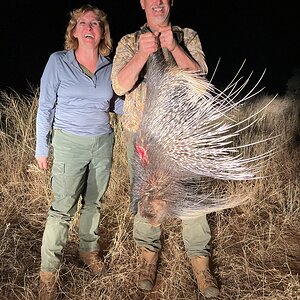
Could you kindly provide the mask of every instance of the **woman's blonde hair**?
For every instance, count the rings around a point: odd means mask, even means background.
[[[96,7],[88,4],[81,7],[70,12],[70,19],[66,30],[65,37],[64,48],[67,50],[76,50],[78,47],[78,42],[77,38],[75,38],[73,34],[78,21],[81,16],[87,12],[91,11],[97,16],[96,18],[99,22],[103,33],[103,37],[99,44],[99,53],[103,56],[107,56],[111,53],[112,49],[112,38],[111,40],[109,25],[107,19],[107,15],[103,11]]]

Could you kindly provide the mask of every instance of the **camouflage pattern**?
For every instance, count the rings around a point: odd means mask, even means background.
[[[116,49],[116,53],[113,60],[112,79],[113,88],[118,95],[125,95],[124,114],[122,117],[122,122],[124,129],[135,133],[139,128],[142,115],[144,108],[144,104],[146,96],[146,65],[141,72],[138,80],[133,88],[128,92],[124,91],[115,77],[121,69],[127,64],[138,50],[138,46],[139,36],[149,30],[145,23],[138,31],[126,35],[120,40]],[[181,29],[179,26],[172,26],[173,32],[178,44],[198,62],[200,66],[200,72],[203,74],[207,74],[208,70],[205,60],[205,56],[203,52],[200,40],[197,32],[192,29],[188,28]],[[163,53],[165,58],[169,63],[171,65],[175,65],[175,61],[169,51],[163,48]]]

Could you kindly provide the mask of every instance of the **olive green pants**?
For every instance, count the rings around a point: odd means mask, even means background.
[[[99,238],[98,231],[100,216],[100,200],[107,188],[109,180],[112,162],[112,153],[114,141],[114,133],[99,136],[89,137],[74,135],[61,130],[55,130],[52,143],[54,151],[54,157],[51,182],[54,199],[49,210],[42,241],[41,254],[41,271],[54,272],[59,269],[62,261],[62,252],[67,240],[70,223],[78,207],[78,202],[81,195],[81,203],[79,225],[79,251],[87,252],[92,251],[98,251],[99,247],[98,242]]]
[[[203,215],[198,217],[185,220],[182,220],[182,235],[184,244],[188,257],[197,256],[210,256],[210,247],[209,243],[211,239],[211,232],[206,215]],[[139,211],[135,216],[134,220],[133,235],[135,241],[138,247],[144,247],[152,251],[160,251],[162,247],[161,238],[161,227],[154,227],[149,223],[147,219],[140,216]],[[134,142],[135,134],[127,131],[126,134],[126,140],[128,164],[129,176],[132,184],[134,174],[133,173],[131,162],[134,152]]]

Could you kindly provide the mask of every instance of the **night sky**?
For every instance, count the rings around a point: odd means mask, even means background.
[[[218,88],[230,82],[245,59],[246,63],[240,75],[248,76],[253,70],[253,80],[260,77],[262,73],[266,69],[261,85],[265,87],[265,92],[269,94],[281,94],[285,92],[287,80],[293,75],[293,69],[300,66],[300,18],[295,2],[292,6],[288,1],[270,1],[266,0],[242,1],[233,0],[229,1],[200,1],[174,0],[174,5],[172,9],[171,23],[183,27],[189,27],[195,29],[199,35],[209,68],[209,79],[213,73],[219,59],[220,63],[213,81]],[[7,3],[2,5],[0,26],[1,34],[1,44],[2,72],[0,84],[0,90],[12,89],[20,93],[27,92],[30,86],[37,87],[44,68],[50,54],[63,49],[64,37],[69,11],[82,5],[88,3],[96,5],[107,13],[115,49],[119,40],[123,35],[134,31],[145,23],[144,11],[140,7],[139,0],[81,1],[57,1],[3,0]]]

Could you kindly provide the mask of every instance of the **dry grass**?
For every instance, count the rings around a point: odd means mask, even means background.
[[[280,133],[280,138],[275,141],[282,148],[266,165],[265,173],[272,176],[247,183],[227,183],[226,187],[228,194],[243,193],[249,196],[250,202],[239,207],[210,215],[209,219],[213,232],[213,269],[221,286],[221,293],[218,299],[267,300],[300,299],[300,235],[299,134],[299,102],[284,98],[274,100],[261,114],[261,120],[241,136],[241,139],[249,140]],[[37,168],[34,157],[35,137],[35,121],[38,91],[34,90],[27,95],[0,93],[0,116],[1,120],[0,141],[1,168],[0,181],[0,264],[0,299],[37,299],[41,241],[48,208],[51,202],[50,171],[42,171]],[[103,200],[100,229],[101,233],[101,250],[103,257],[109,265],[109,272],[102,278],[92,277],[79,260],[77,250],[78,239],[77,234],[78,216],[74,218],[65,252],[65,260],[60,271],[60,299],[96,299],[127,300],[158,299],[166,300],[173,299],[203,299],[197,290],[188,258],[185,253],[181,236],[180,220],[170,220],[163,225],[163,234],[164,248],[161,255],[156,288],[152,293],[142,293],[134,285],[138,270],[137,259],[138,255],[132,237],[132,229],[133,217],[129,211],[129,188],[124,146],[123,132],[118,120],[114,117],[113,122],[116,132],[116,141],[111,182]],[[271,99],[263,97],[244,107],[241,112],[247,115]]]

